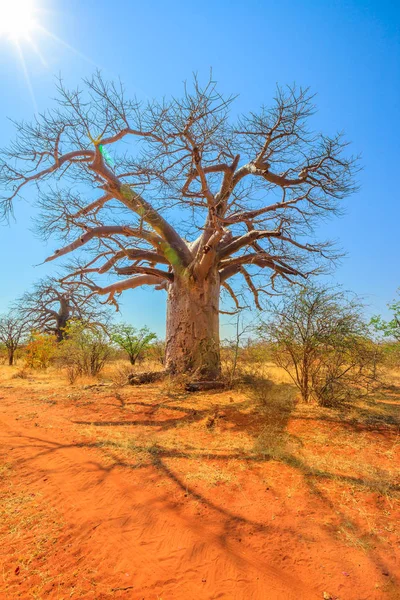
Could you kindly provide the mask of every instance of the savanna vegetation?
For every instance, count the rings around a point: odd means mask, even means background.
[[[203,589],[198,598],[313,599],[346,600],[396,598],[400,583],[396,552],[399,543],[400,301],[389,303],[389,317],[367,317],[368,307],[350,291],[324,285],[321,275],[326,263],[333,264],[341,253],[329,243],[315,240],[319,221],[340,211],[342,200],[356,189],[357,164],[341,135],[332,137],[312,131],[313,96],[299,88],[278,89],[271,107],[234,120],[229,117],[234,98],[221,96],[212,80],[202,87],[196,78],[180,99],[143,104],[125,97],[124,89],[95,75],[79,90],[69,90],[59,81],[57,107],[17,126],[16,139],[0,156],[0,182],[5,190],[1,206],[6,219],[15,200],[32,184],[38,187],[38,232],[63,244],[45,262],[75,253],[60,275],[44,277],[11,304],[9,312],[0,317],[0,415],[5,432],[4,459],[0,466],[0,529],[4,562],[3,579],[7,598],[192,598],[194,589]],[[166,337],[162,340],[144,323],[121,322],[118,311],[123,291],[144,285],[167,292]],[[232,318],[230,339],[220,341],[220,313]],[[156,561],[166,573],[155,576],[152,570]],[[192,568],[182,567],[190,553]],[[176,223],[176,209],[186,216]],[[248,307],[257,308],[250,320]]]

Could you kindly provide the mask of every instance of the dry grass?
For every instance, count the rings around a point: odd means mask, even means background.
[[[13,552],[3,557],[1,579],[5,590],[12,580],[14,575],[29,576],[33,582],[28,596],[35,600],[41,600],[45,595],[45,589],[50,585],[57,583],[55,577],[51,575],[46,563],[47,554],[57,543],[60,534],[63,528],[63,523],[55,509],[43,502],[42,496],[37,493],[29,493],[29,487],[23,481],[16,484],[12,476],[13,466],[10,462],[0,466],[0,538],[5,539],[6,536],[13,538]],[[61,572],[58,579],[62,580]]]
[[[13,379],[27,379],[31,376],[31,372],[28,368],[24,366],[24,367],[18,369],[12,376]]]
[[[159,384],[135,389],[125,385],[126,376],[133,368],[128,362],[120,361],[108,367],[99,379],[85,378],[76,382],[71,390],[60,377],[60,372],[53,368],[31,374],[30,379],[14,380],[9,367],[0,367],[0,376],[6,387],[33,386],[32,379],[39,388],[60,391],[54,396],[48,393],[38,397],[42,403],[63,402],[93,412],[93,421],[105,421],[105,425],[73,424],[79,443],[98,447],[106,465],[134,468],[152,466],[175,474],[188,489],[203,489],[218,486],[240,488],[243,474],[253,472],[269,486],[273,476],[277,486],[282,476],[282,495],[295,507],[305,486],[309,493],[324,502],[336,520],[334,525],[328,519],[327,526],[340,542],[367,552],[371,546],[387,541],[394,533],[391,515],[399,500],[400,481],[398,468],[400,457],[400,374],[388,371],[382,372],[383,385],[374,395],[361,399],[349,408],[332,409],[300,404],[285,372],[271,364],[249,368],[243,365],[241,382],[237,389],[214,393],[188,394],[184,391],[184,380],[166,380]],[[93,396],[94,392],[112,397],[114,415],[109,420],[121,419],[121,426],[109,427]],[[3,511],[11,511],[7,521],[18,536],[18,524],[13,518],[13,507],[21,511],[30,498],[11,494]],[[22,522],[21,530],[38,527],[42,516],[38,509],[38,522]],[[105,388],[85,389],[100,382],[107,383]],[[123,419],[144,425],[124,426]],[[145,365],[144,371],[154,369],[155,365]],[[272,465],[277,465],[281,471],[272,471]],[[153,420],[158,426],[145,426]],[[358,524],[363,523],[362,533]]]
[[[170,465],[181,461],[180,473],[184,480],[192,484],[197,481],[212,485],[221,483],[234,484],[243,468],[249,469],[263,461],[274,460],[296,470],[317,486],[322,485],[328,480],[339,484],[345,480],[348,489],[367,490],[381,494],[389,498],[397,494],[396,487],[400,484],[395,461],[400,449],[399,432],[392,428],[400,424],[397,404],[381,404],[380,396],[364,399],[345,411],[302,405],[296,402],[296,390],[288,383],[286,373],[270,364],[257,371],[270,379],[253,378],[252,383],[242,384],[239,390],[193,396],[184,392],[182,382],[166,381],[151,390],[152,402],[156,407],[151,417],[157,420],[165,411],[169,418],[176,416],[176,424],[172,427],[141,431],[135,435],[123,428],[94,426],[77,429],[84,438],[91,439],[109,455],[109,460],[133,461],[137,466],[154,463],[154,457],[160,457]],[[126,396],[124,410],[134,414],[142,408],[129,404],[130,388],[124,388],[120,394]],[[374,439],[374,427],[390,427],[390,438]],[[226,460],[212,460],[222,455]]]

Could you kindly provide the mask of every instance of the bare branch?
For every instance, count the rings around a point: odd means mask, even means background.
[[[281,231],[279,230],[267,231],[253,230],[241,236],[240,236],[224,245],[219,250],[218,252],[220,260],[236,252],[242,248],[249,245],[254,241],[266,238],[277,238],[281,237]]]
[[[149,285],[160,286],[160,279],[158,276],[146,275],[138,275],[138,276],[123,280],[102,288],[97,286],[94,291],[100,295],[112,295],[118,293],[128,289],[133,289],[145,285]]]
[[[111,294],[145,283],[169,290],[185,281],[185,290],[219,280],[223,284],[230,278],[241,273],[258,307],[260,294],[279,287],[278,282],[297,282],[316,272],[325,259],[332,261],[337,255],[329,242],[313,242],[316,227],[321,218],[340,212],[340,201],[355,190],[356,158],[347,155],[347,144],[340,134],[330,137],[311,131],[309,124],[315,109],[310,91],[299,88],[278,88],[272,106],[243,116],[232,124],[229,113],[233,97],[222,98],[212,77],[202,86],[195,76],[192,85],[185,85],[181,98],[143,103],[127,97],[122,84],[105,81],[97,74],[85,81],[82,89],[67,89],[60,80],[56,106],[28,122],[16,123],[16,138],[0,155],[0,185],[4,191],[0,209],[4,215],[9,214],[13,201],[29,183],[35,186],[41,213],[40,233],[46,237],[56,233],[63,240],[59,249],[44,262],[82,249],[86,261],[72,270],[87,292]],[[109,272],[119,275],[134,274],[132,278],[101,288],[88,277]],[[76,285],[67,277],[68,285]]]
[[[136,249],[132,249],[128,248],[115,253],[108,261],[98,268],[98,273],[104,273],[110,270],[118,261],[126,258],[137,261],[144,260],[152,264],[162,263],[163,264],[169,264],[167,259],[163,256],[155,252],[151,252],[146,250]]]
[[[256,307],[260,310],[262,310],[262,308],[259,301],[259,296],[257,288],[255,287],[249,274],[242,265],[240,269],[240,271],[243,275],[245,279],[248,286],[253,294],[254,300]],[[227,285],[226,282],[225,285]]]
[[[234,301],[234,302],[238,311],[243,309],[243,307],[241,307],[238,299],[230,285],[226,282],[223,282],[222,285],[228,292]]]
[[[81,247],[94,238],[107,238],[115,234],[130,237],[136,237],[148,241],[157,247],[161,245],[162,241],[154,234],[148,231],[141,229],[136,229],[124,226],[100,226],[92,229],[88,231],[78,239],[63,248],[57,250],[50,257],[46,258],[45,262],[51,261],[76,249]]]
[[[173,281],[173,274],[162,270],[150,267],[142,266],[129,266],[125,267],[117,268],[116,267],[115,272],[120,275],[146,274],[155,276],[168,281]]]

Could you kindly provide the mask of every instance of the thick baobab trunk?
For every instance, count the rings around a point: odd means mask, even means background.
[[[166,351],[166,370],[172,373],[188,373],[201,380],[214,380],[220,376],[219,323],[219,308],[220,280],[218,270],[209,273],[205,280],[198,282],[182,277],[176,277],[174,282],[168,285]]]

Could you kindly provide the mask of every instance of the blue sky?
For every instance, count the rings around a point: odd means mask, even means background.
[[[369,305],[369,313],[385,313],[386,303],[393,299],[400,284],[399,252],[400,197],[397,182],[400,154],[400,3],[387,1],[345,1],[297,0],[232,2],[207,0],[196,4],[182,1],[152,2],[85,0],[58,1],[38,0],[43,25],[66,44],[43,34],[34,37],[47,65],[26,44],[23,48],[32,89],[30,93],[15,50],[9,41],[0,39],[0,147],[6,145],[14,133],[8,118],[29,120],[37,107],[41,111],[50,105],[55,94],[53,77],[61,73],[67,84],[73,86],[98,66],[106,78],[121,77],[128,91],[142,98],[179,95],[183,83],[194,71],[206,79],[211,66],[221,92],[239,94],[235,109],[240,112],[255,110],[271,101],[277,83],[309,86],[317,95],[318,112],[313,121],[314,127],[330,134],[342,129],[353,143],[353,152],[362,154],[363,171],[359,175],[360,191],[347,200],[345,216],[321,225],[320,236],[336,239],[347,255],[335,272],[334,281],[363,296]],[[57,245],[57,241],[44,242],[34,237],[31,220],[35,212],[30,203],[34,196],[33,189],[15,208],[16,221],[0,229],[0,312],[35,281],[51,271],[48,265],[37,266]],[[165,321],[165,293],[142,289],[125,293],[122,306],[122,317],[136,325],[145,323],[162,335]]]

